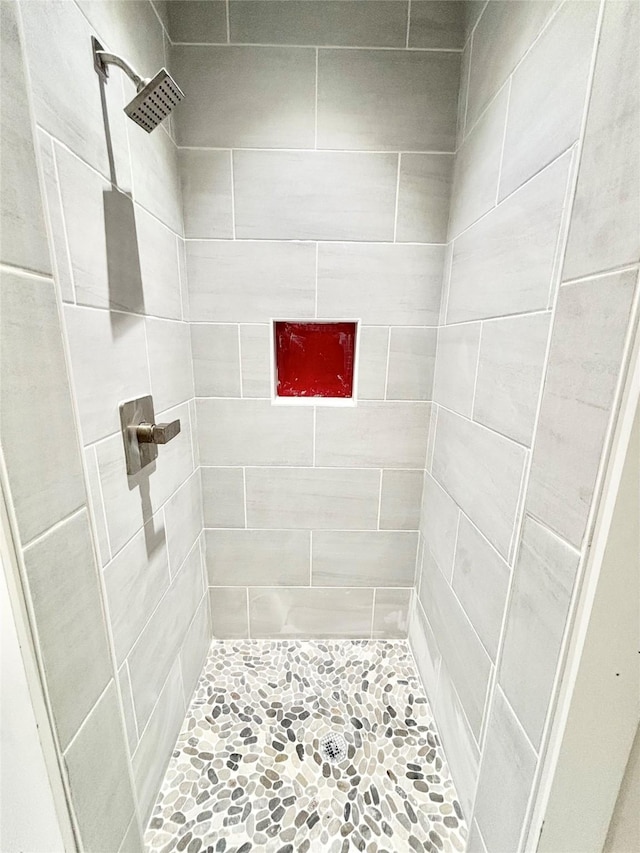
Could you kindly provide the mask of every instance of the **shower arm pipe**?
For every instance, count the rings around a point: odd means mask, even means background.
[[[115,65],[125,72],[135,85],[138,92],[149,82],[147,78],[142,78],[125,59],[117,55],[96,47],[94,51],[97,63],[106,77],[108,74],[108,65]]]

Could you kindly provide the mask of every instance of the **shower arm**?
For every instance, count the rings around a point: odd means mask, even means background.
[[[135,85],[138,92],[150,81],[141,77],[125,59],[117,55],[104,50],[97,40],[93,39],[94,53],[94,61],[97,70],[106,77],[108,76],[108,65],[115,65],[125,72]]]

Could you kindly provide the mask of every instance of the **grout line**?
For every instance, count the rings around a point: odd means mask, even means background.
[[[316,242],[315,261],[315,303],[314,316],[317,320],[318,316],[318,308],[319,286],[318,282],[319,278],[319,242]]]
[[[383,534],[392,534],[404,536],[413,536],[420,532],[416,529],[382,529],[378,531],[376,528],[351,528],[343,529],[336,527],[330,528],[315,528],[316,532],[347,533],[374,533],[379,532]],[[309,530],[309,527],[299,527],[295,528],[289,527],[252,527],[248,528],[236,527],[218,527],[204,526],[203,531],[224,532],[231,532],[242,533],[246,530],[268,532],[276,532],[299,531]]]
[[[398,220],[399,198],[400,183],[401,161],[402,153],[398,153],[397,175],[396,182],[394,217],[393,244],[397,243],[397,224]]]
[[[333,153],[355,155],[390,155],[396,153],[427,155],[437,155],[455,158],[457,152],[452,150],[432,149],[396,149],[392,148],[382,149],[349,149],[324,147],[319,150],[328,155]],[[233,150],[240,152],[263,153],[299,153],[312,155],[315,149],[311,147],[276,147],[236,146]],[[180,145],[176,147],[180,150],[211,151],[228,151],[230,146],[200,146]]]
[[[389,326],[388,331],[387,352],[386,359],[385,380],[384,397],[384,401],[387,401],[387,394],[389,374],[390,356],[391,334],[391,326]]]
[[[235,189],[234,166],[233,149],[229,149],[230,163],[230,175],[231,197],[232,232],[232,239],[236,241],[236,224],[235,201]]]
[[[371,617],[370,634],[370,638],[373,639],[374,622],[374,618],[376,603],[376,589],[374,586],[373,590],[372,603]]]
[[[249,587],[245,587],[246,601],[247,626],[247,635],[248,639],[251,639],[251,627],[250,612],[249,591]]]
[[[22,551],[25,552],[33,546],[39,543],[50,535],[54,533],[76,517],[85,512],[89,515],[87,503],[85,503],[70,512],[50,526],[45,531],[40,533],[25,543],[21,545]],[[88,495],[85,497],[88,499]]]
[[[373,52],[378,51],[402,53],[407,51],[415,53],[438,53],[459,54],[463,53],[463,48],[454,48],[416,47],[371,45],[309,44],[246,42],[234,42],[230,44],[235,47],[279,49],[285,48],[292,49],[320,50],[363,51]],[[227,42],[177,42],[171,42],[173,46],[188,47],[203,47],[220,48],[230,46]]]
[[[242,368],[242,354],[241,331],[241,325],[239,322],[237,325],[238,355],[239,376],[240,394],[240,399],[244,399]]]
[[[136,748],[140,738],[139,727],[133,699],[133,690],[128,661],[128,656],[123,663],[125,670],[130,693],[133,719],[136,735]]]
[[[56,154],[54,138],[49,135],[49,141],[54,171],[55,180],[57,185],[57,194],[60,211],[60,216],[62,223],[62,227],[65,246],[64,247],[70,279],[72,293],[74,303],[77,303],[77,296],[75,278],[75,273],[72,264],[66,217],[62,198],[62,190],[59,172],[58,159]],[[55,242],[52,237],[52,254],[56,259],[56,253],[54,247]],[[60,271],[57,263],[58,280],[60,282]]]
[[[479,332],[476,365],[472,398],[471,413],[470,418],[473,422],[473,415],[475,410],[477,387],[479,371],[480,360],[482,341],[482,336],[484,323],[480,321],[480,328]]]
[[[104,496],[102,479],[99,466],[96,446],[94,445],[85,449],[85,453],[87,451],[93,455],[98,483],[98,489],[99,497],[102,507],[102,516],[105,529],[106,542],[107,542],[108,557],[107,564],[111,562],[113,556],[112,551],[107,516]],[[98,554],[100,550],[98,546]],[[99,563],[102,563],[101,558]]]
[[[411,0],[408,0],[407,11],[407,24],[406,29],[405,48],[408,49],[409,47],[410,31],[410,27],[411,15],[412,7]]]
[[[248,525],[247,500],[246,475],[246,467],[242,466],[243,480],[243,489],[244,511],[244,521],[245,529],[248,529]]]
[[[312,460],[313,464],[312,467],[315,468],[316,466],[316,437],[317,415],[317,406],[313,404],[313,423],[312,446]]]
[[[382,491],[383,487],[383,470],[381,467],[380,472],[380,479],[379,486],[378,503],[377,526],[377,531],[381,530],[380,526],[381,512]]]
[[[313,532],[311,529],[309,532],[310,537],[309,542],[309,586],[312,588],[313,584]]]
[[[319,50],[316,46],[315,53],[315,83],[314,106],[314,149],[317,150],[318,146],[318,105],[319,71]]]
[[[456,531],[454,541],[454,547],[452,556],[451,575],[449,579],[449,584],[454,592],[455,593],[453,585],[455,570],[456,556],[458,544],[459,531],[460,527],[460,521],[462,513],[462,509],[458,508],[456,526]]]
[[[230,4],[229,0],[225,0],[225,5],[226,27],[226,34],[227,42],[229,45],[231,41],[230,34]]]
[[[495,206],[497,207],[500,202],[501,177],[504,160],[504,155],[506,143],[507,132],[509,121],[509,113],[512,82],[513,77],[511,75],[507,82],[507,98],[505,112],[503,135],[501,146],[499,164],[497,185],[496,187]]]
[[[566,279],[560,282],[562,287],[589,282],[608,277],[615,274],[629,272],[637,271],[639,267],[638,262],[630,264],[624,264],[624,265],[607,269],[592,275],[581,276],[573,279]]]

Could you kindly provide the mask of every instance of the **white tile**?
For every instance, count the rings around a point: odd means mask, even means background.
[[[424,479],[424,492],[422,498],[422,504],[420,530],[425,540],[425,546],[446,578],[450,579],[452,574],[456,536],[458,521],[458,508],[450,496],[430,474],[426,473]]]
[[[172,231],[140,207],[136,206],[135,214],[142,283],[144,298],[144,313],[174,319],[182,319],[181,292],[178,247],[179,240]]]
[[[183,205],[185,237],[190,238],[233,238],[232,208],[231,151],[180,149],[178,153]]]
[[[193,357],[193,367],[195,383],[195,393],[199,396],[240,397],[240,374],[238,326],[234,324],[203,324],[199,323],[190,325]]]
[[[403,328],[392,328],[390,341],[388,375],[386,396],[388,400],[431,400],[436,357],[437,329]]]
[[[397,154],[330,152],[235,151],[233,156],[236,236],[243,238],[298,240],[393,240],[397,171]]]
[[[192,363],[190,330],[187,323],[146,318],[146,331],[152,392],[155,410],[160,411],[173,407],[188,400],[194,396],[194,383]]]
[[[404,589],[378,588],[375,593],[372,639],[406,639],[408,633],[410,609],[413,593],[411,589]]]
[[[342,317],[358,317],[365,324],[388,325],[433,325],[438,323],[444,258],[444,246],[384,245],[348,243],[319,245],[318,270],[318,316],[331,318]],[[390,281],[394,282],[390,299]]]
[[[204,527],[241,528],[245,526],[244,493],[244,477],[243,468],[201,467],[203,498]]]
[[[44,186],[43,199],[49,223],[51,236],[49,249],[54,263],[54,275],[58,284],[63,301],[73,302],[75,298],[61,202],[59,190],[59,184],[54,155],[53,140],[43,131],[38,129],[36,135]],[[8,199],[10,194],[7,188],[7,182],[3,174],[2,183],[5,188],[3,192],[3,199]],[[36,266],[32,258],[25,266],[32,267]],[[5,236],[3,245],[14,243]],[[14,164],[16,160],[5,155],[2,162],[11,159]],[[2,141],[2,146],[5,151],[10,143]],[[5,120],[2,126],[3,131],[9,121]],[[23,190],[26,201],[29,192]],[[22,171],[26,174],[26,167],[22,167]],[[4,5],[3,10],[11,7]],[[34,216],[32,222],[37,222]],[[9,257],[6,262],[12,262]],[[15,209],[11,216],[15,216]],[[3,232],[5,227],[3,218]]]
[[[196,471],[174,494],[167,503],[164,509],[167,532],[167,544],[171,574],[175,577],[200,534],[203,526],[202,491],[199,471]]]
[[[359,331],[358,396],[359,400],[383,400],[385,395],[389,338],[389,329],[385,327],[374,327],[360,326]]]
[[[314,314],[315,296],[315,247],[311,244],[247,241],[212,241],[208,242],[190,241],[186,243],[190,310],[190,320],[224,322],[266,322],[275,317],[313,318]]]
[[[243,639],[248,637],[248,615],[247,592],[246,588],[227,588],[218,587],[209,589],[209,597],[211,612],[213,637],[219,639]]]
[[[102,567],[110,561],[111,557],[104,507],[101,490],[100,479],[94,447],[89,447],[84,450],[85,463],[88,480],[89,494],[93,511],[97,536],[97,544]]]
[[[454,156],[450,154],[414,153],[402,153],[400,161],[396,239],[400,242],[415,242],[436,243],[446,241],[454,161]]]
[[[330,466],[389,467],[414,469],[423,466],[426,454],[430,411],[430,403],[382,402],[360,402],[356,408],[318,408],[316,415],[316,435],[315,460],[317,465]]]
[[[206,591],[186,635],[180,655],[181,670],[186,706],[190,704],[191,698],[200,677],[202,668],[210,643],[211,636],[210,628],[208,595]]]
[[[371,532],[317,531],[313,533],[312,554],[312,586],[345,587],[412,587],[414,582],[418,536],[417,532]]]
[[[169,136],[160,129],[150,134],[133,122],[128,122],[127,127],[130,143],[132,171],[135,201],[143,206],[177,234],[181,235],[183,231],[181,195],[176,146]],[[127,97],[135,97],[135,89],[132,84],[128,89]]]
[[[243,396],[263,398],[270,397],[272,392],[271,381],[271,334],[269,324],[255,325],[241,324],[240,332],[242,388]]]
[[[132,696],[126,664],[123,664],[119,671],[118,676],[120,692],[122,703],[124,721],[130,756],[134,752],[138,742],[138,736],[135,719]]]
[[[434,401],[463,415],[470,416],[472,411],[481,331],[481,323],[468,323],[457,326],[441,327],[438,331],[438,341],[433,393]]]
[[[310,468],[300,469],[274,468],[247,468],[246,473],[247,499],[247,516],[249,526],[258,528],[337,529],[376,530],[377,524],[379,489],[379,472],[375,470],[331,469]]]
[[[308,531],[274,530],[207,530],[205,534],[209,586],[259,586],[267,584],[271,586],[305,586],[310,584],[310,535]]]
[[[338,597],[335,590],[316,588],[299,588],[254,588],[249,590],[249,603],[251,636],[257,638],[294,638],[298,637],[365,638],[370,637],[373,601],[373,590],[342,588]]]
[[[422,606],[415,596],[411,615],[408,640],[428,699],[434,708],[437,694],[438,673],[441,661],[441,656],[434,637],[423,610]]]
[[[447,49],[460,49],[464,46],[465,26],[465,4],[446,0],[412,0],[410,8],[410,19],[408,47]]]
[[[382,484],[380,514],[380,529],[401,530],[414,530],[418,529],[420,518],[420,511],[423,487],[423,470],[393,470],[387,469],[382,472]]]

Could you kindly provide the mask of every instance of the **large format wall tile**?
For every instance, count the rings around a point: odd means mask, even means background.
[[[304,586],[310,583],[310,534],[305,530],[206,530],[206,556],[210,586],[263,586],[266,582],[273,586]]]
[[[536,755],[500,688],[496,688],[480,770],[475,810],[475,816],[489,851],[513,851],[517,848],[536,765]]]
[[[200,455],[201,464],[229,466],[240,465],[282,465],[291,466],[312,464],[313,448],[313,409],[305,407],[272,406],[269,400],[198,399],[197,403]]]
[[[567,153],[543,171],[455,240],[448,300],[447,323],[542,309],[547,307],[571,156]]]
[[[633,270],[562,286],[558,298],[546,379],[534,449],[526,509],[577,547],[581,545],[584,534],[620,368],[625,335],[638,276],[637,271]]]
[[[364,323],[388,325],[435,325],[438,321],[444,254],[444,246],[378,245],[371,243],[331,243],[320,245],[318,251],[318,316],[328,318],[347,317],[360,318]],[[393,279],[393,292],[389,290],[389,279]]]
[[[274,317],[313,318],[315,295],[315,248],[312,244],[251,241],[186,241],[190,312],[191,321],[241,322],[265,322]]]
[[[405,153],[400,156],[396,237],[399,242],[417,242],[434,243],[446,241],[454,160],[453,154]]]
[[[483,323],[473,414],[474,419],[519,442],[530,446],[533,432],[537,404],[541,386],[550,320],[550,314],[545,313],[529,316],[505,319]]]
[[[415,594],[410,621],[408,638],[427,697],[433,708],[437,697],[438,674],[441,663],[441,655],[422,606]]]
[[[379,521],[380,529],[397,530],[417,530],[419,525],[421,500],[423,487],[423,470],[417,470],[413,471],[392,469],[383,471],[380,501],[380,517]]]
[[[386,386],[388,353],[390,329],[386,327],[366,326],[361,325],[359,329],[359,358],[357,372],[357,392],[359,400],[384,400]]]
[[[201,467],[201,472],[203,496],[204,527],[239,528],[245,527],[244,490],[244,476],[242,468]]]
[[[270,326],[266,324],[240,324],[241,371],[243,396],[247,397],[268,398],[272,393],[271,364],[271,348],[272,344]]]
[[[232,207],[231,151],[178,149],[183,206],[185,238],[231,238],[233,234]]]
[[[470,323],[457,326],[441,327],[438,331],[437,355],[433,394],[434,402],[467,416],[471,415],[473,404],[481,329],[481,323]]]
[[[433,475],[445,488],[500,553],[507,557],[514,526],[522,473],[525,460],[525,450],[520,446],[487,429],[441,409],[438,416],[433,463]]]
[[[341,637],[366,638],[370,637],[373,601],[373,589],[341,589],[338,596],[333,589],[299,588],[254,588],[249,590],[249,603],[251,634],[252,638]]]
[[[510,570],[507,564],[481,535],[464,514],[461,513],[457,535],[452,582],[452,587],[482,642],[494,662],[496,658],[510,575]]]
[[[128,128],[130,142],[132,175],[135,190],[134,199],[163,222],[177,234],[181,236],[183,231],[180,181],[178,173],[177,150],[172,139],[164,132],[149,133],[131,121]],[[130,97],[134,97],[135,89],[131,86]]]
[[[317,139],[319,147],[334,149],[431,151],[455,151],[456,109],[460,62],[460,53],[435,52],[344,50],[319,50],[318,70]]]
[[[54,275],[63,301],[73,302],[75,298],[60,195],[57,168],[54,152],[54,143],[51,137],[40,128],[36,129],[36,136],[43,183],[43,192],[42,197],[50,231],[49,248],[54,269]],[[8,170],[8,163],[12,162],[11,171],[13,180],[16,176],[14,169],[15,160],[13,153],[4,155],[0,168],[0,181],[5,188],[0,204],[4,201],[12,206],[12,216],[18,215],[19,205],[28,199],[28,191],[25,187],[25,199],[21,202],[11,200],[10,178],[3,175],[2,169]],[[2,139],[1,143],[3,151],[10,151],[13,141]],[[0,134],[7,131],[8,119],[0,127]],[[12,227],[2,218],[3,231]],[[24,163],[19,170],[26,175],[28,168]],[[0,8],[4,11],[11,7],[9,3]],[[3,248],[8,241],[4,239],[2,243]],[[38,266],[32,260],[31,266]],[[32,224],[38,222],[35,217]],[[8,78],[3,71],[3,78]],[[0,104],[3,97],[0,93]],[[44,241],[45,237],[44,231],[42,235]]]
[[[210,625],[208,596],[206,591],[186,635],[180,655],[180,661],[185,700],[185,706],[189,705],[194,691],[199,679],[206,654],[210,644]]]
[[[418,532],[370,532],[318,531],[313,534],[312,551],[312,586],[379,587],[397,587],[412,586],[414,581]]]
[[[84,504],[85,494],[82,471],[79,462],[78,445],[53,281],[3,270],[0,283],[2,304],[0,315],[0,432],[13,503],[22,541],[27,542]]]
[[[200,473],[197,469],[192,476],[177,490],[167,503],[164,510],[167,532],[167,544],[171,576],[175,577],[202,530],[203,525],[202,492]]]
[[[102,606],[87,513],[83,510],[55,528],[25,550],[25,567],[37,628],[39,645],[44,665],[44,673],[55,719],[55,724],[61,748],[65,748],[111,678],[111,662],[102,611]]]
[[[191,350],[191,339],[189,327],[186,323],[146,318],[146,331],[152,394],[154,399],[154,406],[157,411],[162,411],[186,401],[194,396],[194,383]]]
[[[458,508],[450,496],[429,473],[425,473],[422,501],[420,529],[425,539],[425,546],[446,578],[450,579],[453,568],[453,562],[458,520]]]
[[[437,639],[438,645],[475,737],[479,738],[485,700],[491,669],[491,660],[449,585],[432,559],[425,553],[420,590],[420,600]]]
[[[115,50],[121,51],[142,73],[151,75],[154,69],[164,64],[164,48],[162,27],[151,4],[143,2],[135,2],[122,4],[118,2],[102,2],[102,0],[78,0],[78,4],[88,19],[96,29],[102,40]]]
[[[236,228],[236,237],[270,239],[365,240],[393,240],[398,154],[261,151],[236,151],[233,156]]]
[[[534,746],[539,747],[557,666],[580,554],[532,519],[526,517],[522,538],[521,548],[514,572],[514,581],[498,678],[501,686]]]
[[[112,681],[87,718],[82,728],[64,756],[68,773],[74,812],[80,831],[83,848],[87,850],[119,850],[120,846],[135,810],[134,798],[129,775],[125,738],[115,685]]]
[[[240,397],[240,366],[238,325],[232,324],[191,323],[190,325],[195,391],[196,396],[231,397]]]
[[[180,0],[176,2],[170,0],[166,3],[167,11],[167,23],[169,35],[173,43],[223,43],[227,41],[227,3],[223,0]]]
[[[233,42],[273,44],[404,47],[407,27],[407,3],[395,0],[378,2],[372,7],[353,0],[312,0],[286,0],[273,0],[267,4],[259,0],[232,0],[229,5],[230,15],[230,35]]]
[[[312,148],[314,143],[315,84],[315,51],[304,48],[291,48],[232,46],[175,46],[171,52],[172,71],[184,91],[190,94],[175,109],[178,142],[181,146],[273,148],[277,147]]]
[[[410,8],[410,21],[408,41],[408,47],[447,49],[460,49],[464,46],[465,24],[465,4],[456,0],[412,0]]]
[[[500,198],[504,197],[549,163],[576,141],[579,135],[585,104],[585,99],[598,15],[599,3],[594,0],[569,0],[551,22],[514,74],[509,97],[509,111],[500,180]]]
[[[114,240],[108,257],[112,257],[132,240],[136,240],[139,253],[140,274],[144,301],[142,309],[147,315],[176,319],[183,319],[182,308],[179,260],[179,238],[165,225],[138,205],[135,210],[135,219],[137,234],[131,235],[125,240]],[[116,269],[118,277],[124,273],[121,262]],[[124,288],[120,285],[118,291]]]
[[[574,278],[636,262],[640,257],[640,204],[638,198],[638,187],[640,183],[640,156],[637,141],[640,136],[640,55],[637,48],[640,41],[640,6],[632,0],[624,2],[608,2],[605,7],[575,199],[563,272],[564,280]]]
[[[406,639],[409,625],[410,609],[413,596],[413,589],[379,588],[375,590],[373,619],[372,626],[372,639],[385,638],[391,638]]]
[[[431,407],[429,403],[383,402],[361,402],[356,408],[318,408],[316,415],[316,464],[323,466],[348,467],[388,467],[416,469],[424,464]]]
[[[403,328],[392,328],[390,332],[389,357],[386,398],[390,400],[431,400],[436,355],[437,329]]]
[[[239,639],[248,638],[248,601],[246,588],[230,588],[214,587],[209,589],[209,599],[214,639]]]
[[[247,515],[249,527],[278,529],[282,528],[375,530],[377,526],[380,475],[377,470],[331,469],[313,468],[296,469],[277,468],[247,468],[246,473],[247,501]]]

